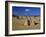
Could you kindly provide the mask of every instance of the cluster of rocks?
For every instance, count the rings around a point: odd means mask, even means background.
[[[20,20],[25,19],[25,24],[23,25],[27,25],[28,23],[29,27],[31,23],[35,23],[35,25],[40,23],[40,16],[15,16],[15,18]]]

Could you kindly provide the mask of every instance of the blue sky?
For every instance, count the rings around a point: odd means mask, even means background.
[[[38,7],[24,7],[14,6],[13,5],[12,10],[13,15],[20,16],[39,16],[40,14],[40,8]]]

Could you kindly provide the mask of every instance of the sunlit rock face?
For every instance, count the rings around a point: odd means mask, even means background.
[[[23,29],[40,29],[40,16],[16,16],[16,17],[12,17],[13,22],[12,23],[13,24],[13,30],[23,30]],[[18,18],[17,18],[18,17]],[[16,19],[15,19],[16,18]]]

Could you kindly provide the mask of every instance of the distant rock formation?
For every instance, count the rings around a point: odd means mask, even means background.
[[[19,16],[13,15],[13,17],[16,17],[18,19],[25,19],[25,21],[24,25],[26,25],[30,26],[31,25],[30,21],[32,20],[34,24],[38,24],[39,22],[39,17],[35,16],[30,17],[32,16]]]

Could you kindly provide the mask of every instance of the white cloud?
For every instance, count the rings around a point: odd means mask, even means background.
[[[25,9],[25,11],[29,11],[29,9]]]

